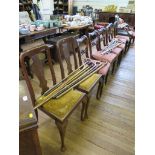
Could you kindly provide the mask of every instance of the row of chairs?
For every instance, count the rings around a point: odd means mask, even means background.
[[[42,95],[38,98],[36,98],[35,90],[33,89],[32,82],[27,72],[25,60],[29,58],[31,62],[31,69],[33,73],[38,79],[40,83],[39,85],[42,90],[41,94],[44,94],[49,88],[47,83],[55,85],[60,82],[58,82],[57,74],[59,73],[61,76],[61,80],[65,78],[69,75],[80,66],[82,65],[85,58],[89,58],[100,61],[105,64],[103,68],[100,69],[98,73],[94,73],[91,77],[80,83],[76,88],[71,90],[61,97],[56,99],[52,99],[43,105],[38,108],[56,121],[54,122],[58,128],[60,134],[61,142],[61,150],[64,151],[65,149],[64,138],[69,116],[70,116],[75,109],[81,104],[81,120],[88,118],[88,109],[90,101],[89,100],[92,93],[94,93],[94,87],[98,85],[96,96],[97,99],[100,99],[102,93],[103,87],[107,82],[108,76],[110,72],[113,74],[120,63],[123,55],[126,53],[128,44],[128,38],[124,38],[120,36],[116,36],[114,27],[109,24],[106,28],[102,28],[98,30],[94,30],[93,32],[89,33],[89,37],[85,35],[77,39],[72,38],[74,37],[69,37],[62,39],[57,42],[57,53],[59,61],[57,69],[52,61],[50,49],[52,45],[43,45],[29,50],[21,53],[20,58],[20,63],[23,75],[29,89],[32,100],[33,106],[41,102],[48,97]],[[112,50],[112,52],[104,55],[100,54],[103,46],[107,46],[108,44],[114,37],[118,37],[122,42],[122,44]],[[53,80],[47,80],[45,77],[45,72],[50,71],[51,78],[49,78]],[[44,57],[48,58],[46,64],[44,62]],[[38,113],[36,109],[36,114],[38,118]],[[60,70],[58,73],[58,68]],[[48,78],[46,72],[46,77]],[[49,66],[49,69],[46,67]],[[65,70],[66,67],[67,73]],[[43,57],[40,55],[44,55]]]

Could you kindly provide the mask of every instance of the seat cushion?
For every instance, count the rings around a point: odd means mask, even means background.
[[[123,43],[117,47],[120,48],[123,50],[124,50],[126,45],[124,44],[126,43]]]
[[[110,67],[110,63],[107,63],[104,67],[100,69],[98,73],[104,75],[102,76],[106,75]]]
[[[102,61],[106,60],[110,63],[111,63],[117,58],[117,54],[112,53],[104,54],[104,55],[99,52],[101,51],[93,51],[92,55],[94,59],[95,58],[97,60]]]
[[[130,39],[128,36],[116,35],[116,38],[123,39],[125,39],[127,41],[131,40]]]
[[[112,52],[118,55],[121,53],[122,49],[122,48],[117,47],[113,49]]]
[[[117,37],[117,38],[124,43],[121,44],[125,44],[128,40],[126,39]]]
[[[94,28],[96,29],[100,29],[105,27],[101,25],[100,25],[95,25]]]
[[[43,109],[57,118],[61,120],[62,120],[69,114],[79,101],[83,98],[85,94],[77,90],[71,90],[62,96],[56,99],[51,99],[45,103],[42,107]],[[47,97],[41,96],[41,97],[37,99],[36,103],[40,103],[49,97],[50,95],[45,96]]]
[[[81,83],[78,87],[80,89],[84,90],[84,92],[90,92],[93,87],[100,78],[102,75],[100,74],[95,74],[97,73],[94,74],[90,77]]]

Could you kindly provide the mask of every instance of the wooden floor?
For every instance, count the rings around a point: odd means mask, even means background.
[[[123,59],[120,66],[114,75],[109,77],[108,83],[106,87],[104,87],[104,91],[100,100],[96,100],[95,95],[96,91],[93,92],[90,102],[89,111],[88,109],[89,118],[83,122],[80,121],[80,107],[73,113],[69,120],[66,132],[65,142],[67,149],[64,153],[60,151],[60,140],[58,131],[55,124],[53,120],[52,120],[43,113],[39,111],[39,136],[43,155],[133,155],[135,151],[134,152],[135,138],[135,66],[134,62],[135,56],[135,52],[134,47],[131,47],[127,54]]]

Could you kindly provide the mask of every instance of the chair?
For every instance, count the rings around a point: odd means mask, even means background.
[[[128,44],[127,48],[126,53],[129,48],[131,44],[131,40],[135,41],[134,40],[135,36],[133,29],[129,26],[123,27],[124,28],[119,28],[118,23],[118,21],[115,21],[114,26],[115,24],[115,36],[120,39],[124,39],[122,40],[127,41],[127,46]]]
[[[45,46],[47,45],[44,45],[37,47],[22,53],[21,52],[20,58],[20,62],[23,74],[29,89],[32,100],[33,105],[34,107],[38,104],[43,102],[46,101],[43,105],[38,108],[51,118],[55,120],[55,123],[59,131],[61,140],[61,151],[65,150],[64,138],[69,116],[70,116],[80,103],[82,103],[81,118],[82,121],[84,118],[84,112],[85,102],[83,102],[85,99],[85,93],[81,92],[77,90],[71,90],[64,95],[58,98],[54,99],[50,99],[50,98],[52,94],[48,94],[47,91],[49,91],[49,87],[47,85],[47,80],[45,78],[45,70],[48,77],[47,76],[48,81],[48,85],[50,82],[50,86],[53,82],[54,87],[57,83],[57,77],[56,79],[54,68],[52,63],[51,58],[49,47]],[[25,60],[28,56],[31,62],[31,67],[32,71],[40,83],[39,86],[40,87],[42,92],[41,93],[41,97],[38,91],[39,97],[37,98],[36,96],[37,90],[35,90],[35,86],[34,88],[32,84],[33,81],[29,79],[29,77],[26,68]],[[46,57],[47,55],[47,64],[43,65],[44,64],[42,60]],[[38,117],[38,115],[37,110],[35,110],[35,111]],[[47,74],[47,71],[49,71],[49,74]],[[50,76],[52,76],[52,81],[51,79]]]
[[[89,33],[89,44],[90,54],[90,58],[101,61],[101,62],[103,61],[107,61],[111,64],[110,66],[112,67],[112,71],[111,73],[113,74],[115,70],[115,67],[117,66],[115,66],[118,60],[118,54],[113,53],[113,52],[103,55],[99,52],[103,49],[99,48],[101,47],[100,42],[100,37],[97,31],[96,30],[91,33]]]
[[[87,36],[85,35],[80,38],[76,39],[78,45],[76,51],[77,49],[78,54],[80,55],[79,57],[80,63],[79,61],[80,65],[81,65],[84,59],[89,57],[90,59],[89,46],[89,41]],[[105,60],[106,65],[102,68],[100,69],[98,73],[102,75],[102,77],[99,82],[100,82],[99,87],[100,87],[99,90],[100,90],[98,94],[97,92],[97,99],[101,99],[99,98],[101,97],[104,84],[105,83],[106,85],[107,81],[107,76],[109,71],[110,65],[110,63],[106,61]],[[88,80],[84,82],[79,85],[78,89],[81,90],[85,90],[83,91],[87,94],[89,94],[90,90],[91,92],[90,87],[87,91],[87,89],[84,88],[86,88],[85,85],[88,85],[89,87],[89,82],[90,84],[89,80]],[[88,111],[89,102],[87,102],[86,110],[85,111],[86,117],[88,117],[87,111]],[[91,85],[90,86],[91,88]]]
[[[81,54],[78,49],[78,45],[75,39],[71,37],[66,38],[58,41],[60,42],[57,43],[57,48],[59,60],[61,70],[62,80],[66,76],[64,71],[65,65],[68,71],[67,75],[68,74],[72,73],[73,71],[83,64],[81,56]],[[81,83],[81,84],[76,88],[82,92],[86,93],[87,99],[85,102],[87,106],[86,107],[86,108],[87,109],[89,103],[89,96],[90,96],[92,91],[94,87],[98,84],[97,94],[96,95],[97,99],[99,99],[99,95],[101,90],[102,83],[101,76],[103,75],[95,73],[90,77]],[[86,111],[85,115],[85,119],[87,116],[87,110]],[[73,58],[72,60],[71,62],[71,57]],[[88,54],[87,51],[86,53]],[[88,51],[88,48],[87,49]],[[87,56],[88,58],[88,55]]]
[[[117,54],[118,56],[119,54],[118,61],[118,65],[119,65],[122,59],[122,56],[126,53],[127,45],[127,40],[123,39],[118,37],[117,39],[116,34],[116,28],[115,30],[116,26],[116,23],[112,24],[113,23],[109,23],[107,27],[106,26],[107,32],[107,38],[109,39],[107,39],[109,43],[112,39],[116,39],[115,38],[122,42],[121,44],[113,49],[113,53]]]

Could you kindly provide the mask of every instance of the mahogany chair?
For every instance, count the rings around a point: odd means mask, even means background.
[[[133,40],[134,43],[134,41],[135,35],[134,30],[135,29],[129,26],[123,28],[119,28],[118,25],[118,21],[115,21],[114,25],[115,29],[115,36],[120,39],[122,39],[127,42],[127,48],[126,53],[129,48],[131,44],[131,40]]]
[[[82,92],[77,90],[71,90],[62,96],[58,98],[54,99],[50,99],[51,94],[46,93],[49,89],[49,82],[51,86],[52,85],[56,85],[58,80],[56,79],[54,68],[52,63],[51,58],[49,47],[45,46],[47,45],[44,45],[37,47],[22,53],[21,53],[20,57],[20,61],[23,74],[25,79],[32,99],[33,105],[34,106],[46,100],[46,101],[43,105],[38,108],[46,114],[51,118],[55,120],[55,123],[59,131],[60,136],[61,140],[61,151],[65,150],[64,138],[69,116],[71,115],[73,111],[77,108],[78,105],[82,103],[81,120],[85,119],[84,118],[84,111],[85,105],[84,107],[85,102],[83,102],[85,99],[85,93]],[[36,95],[37,91],[35,89],[32,84],[33,81],[29,79],[28,73],[26,69],[26,66],[25,61],[27,57],[30,59],[31,63],[31,67],[32,71],[36,77],[39,81],[39,86],[41,89],[41,95],[42,93],[41,97],[38,91],[39,96],[37,99]],[[48,60],[46,64],[44,64],[42,60],[45,55],[47,56],[47,60]],[[45,70],[46,71],[46,80],[45,77]],[[48,82],[48,86],[47,83],[47,79],[49,79]],[[52,77],[52,81],[50,77],[50,75]],[[37,113],[37,110],[34,111]],[[49,74],[47,74],[48,70]],[[45,99],[49,99],[48,101]]]
[[[103,49],[99,48],[101,47],[100,42],[100,37],[98,33],[98,31],[94,30],[96,31],[94,31],[91,33],[89,33],[89,44],[90,54],[90,58],[98,60],[102,62],[103,61],[107,61],[109,62],[111,67],[112,67],[111,72],[113,74],[115,70],[116,65],[118,61],[118,54],[117,54],[113,52],[111,52],[107,54],[102,54],[99,52]]]
[[[66,77],[64,70],[65,66],[67,66],[68,73],[66,74],[70,74],[74,70],[76,69],[83,64],[82,57],[81,53],[79,52],[79,48],[77,43],[75,39],[71,37],[69,37],[64,39],[63,39],[58,42],[57,44],[57,48],[59,60],[61,71],[62,79]],[[77,89],[87,94],[87,100],[85,100],[86,106],[87,104],[86,108],[87,109],[89,102],[89,99],[91,94],[94,87],[98,85],[96,96],[98,100],[100,98],[102,83],[101,74],[94,73],[94,74],[84,81],[77,86]],[[88,117],[87,112],[87,110],[86,109],[85,117],[85,118]],[[88,50],[88,46],[86,49],[86,54],[88,58],[87,52]],[[73,58],[72,60],[71,62],[71,57]],[[85,53],[85,50],[84,51]]]
[[[110,23],[109,24],[106,28],[107,28],[107,36],[109,43],[112,39],[116,39],[115,38],[122,42],[120,45],[113,49],[113,53],[114,53],[118,55],[119,55],[118,60],[118,64],[116,65],[119,65],[122,59],[122,56],[126,53],[127,45],[127,41],[124,39],[117,37],[116,36],[116,21],[114,24]]]
[[[87,36],[85,35],[80,38],[76,39],[77,43],[77,49],[76,49],[78,53],[80,59],[79,60],[80,65],[81,65],[85,58],[90,58],[89,47],[89,41]],[[107,61],[105,61],[106,65],[97,72],[102,75],[102,77],[99,82],[101,83],[99,84],[100,90],[98,94],[97,92],[97,99],[99,99],[101,97],[104,84],[105,83],[106,85],[107,81],[107,76],[109,71],[110,65],[111,64]],[[89,94],[90,90],[91,92],[90,87],[87,91],[85,90],[83,88],[83,87],[85,84],[85,82],[83,82],[83,83],[79,85],[78,89],[80,90],[84,90],[85,93],[88,94]],[[88,117],[87,111],[88,111],[89,102],[87,102],[86,110],[85,111],[86,117]]]

